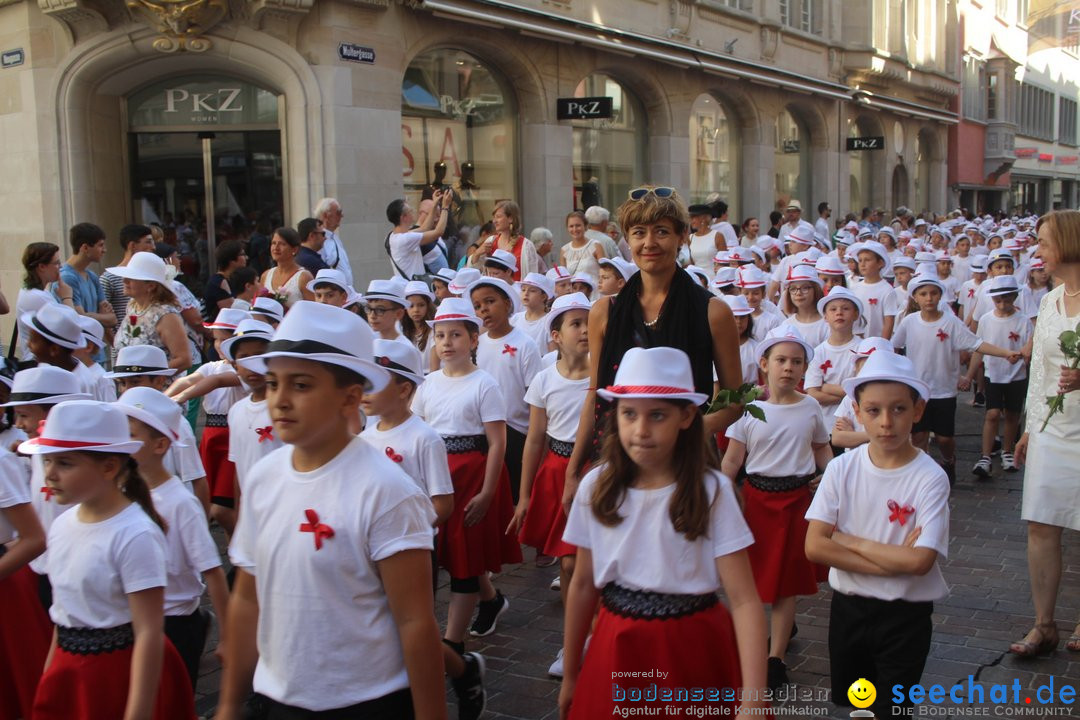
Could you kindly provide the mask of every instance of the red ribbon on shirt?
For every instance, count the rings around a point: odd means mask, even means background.
[[[505,343],[501,354],[508,354],[512,357],[516,357],[517,348],[511,346]]]
[[[823,374],[828,372],[828,371],[832,366],[831,360],[827,360],[819,366]]]
[[[385,453],[389,459],[390,459],[394,462],[399,464],[403,462],[403,456],[396,453],[392,447],[388,447],[385,449]]]
[[[975,289],[973,288],[969,288],[967,298],[972,298],[973,297],[975,293]]]
[[[265,441],[273,441],[274,439],[272,432],[272,426],[265,426],[267,427],[255,428],[255,431],[258,437],[258,443],[260,444]]]
[[[49,502],[55,493],[54,489],[46,485],[41,487],[39,491],[45,494],[45,502]]]
[[[889,500],[887,504],[891,513],[889,519],[889,523],[898,522],[902,526],[906,524],[908,515],[913,514],[916,510],[910,505],[901,505],[894,500]]]
[[[945,342],[948,339],[949,335],[945,333],[943,329],[939,329],[936,334],[936,335],[941,342]]]
[[[331,539],[334,535],[334,531],[332,527],[319,521],[319,517],[315,510],[311,509],[306,509],[305,514],[309,522],[300,524],[299,532],[310,532],[314,533],[315,548],[317,551],[321,549],[323,539]]]
[[[878,304],[879,300],[878,298],[872,297],[873,298],[869,298],[869,304],[872,305],[876,306]]]
[[[1009,340],[1012,342],[1016,342],[1020,340],[1020,336],[1018,333],[1014,332],[1010,332],[1009,335]]]

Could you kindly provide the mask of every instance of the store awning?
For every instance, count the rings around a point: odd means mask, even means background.
[[[739,58],[719,52],[690,47],[676,41],[613,28],[599,24],[571,18],[498,0],[423,0],[423,8],[441,16],[488,26],[513,28],[526,35],[575,43],[625,55],[645,57],[682,68],[696,67],[714,74],[782,88],[805,94],[819,95],[838,100],[852,101],[900,114],[952,124],[958,122],[956,113],[899,99],[858,91],[846,85]]]

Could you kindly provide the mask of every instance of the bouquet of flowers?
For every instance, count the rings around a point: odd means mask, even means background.
[[[1059,335],[1059,346],[1068,363],[1068,367],[1073,370],[1080,368],[1080,323],[1074,330],[1066,330]],[[1065,393],[1060,392],[1054,396],[1049,396],[1045,399],[1050,410],[1039,432],[1045,431],[1051,418],[1056,414],[1063,411]]]
[[[763,408],[749,404],[764,395],[764,387],[746,383],[734,390],[721,388],[710,402],[705,414],[713,413],[727,408],[733,405],[744,405],[744,413],[761,421],[767,422]]]

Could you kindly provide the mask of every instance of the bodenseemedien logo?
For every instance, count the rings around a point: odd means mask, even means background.
[[[976,683],[974,676],[969,675],[967,679],[948,687],[938,684],[927,686],[918,684],[907,687],[897,684],[890,687],[890,702],[894,716],[928,717],[932,716],[971,717],[1067,717],[1075,713],[1078,690],[1076,686],[1051,676],[1048,682],[1031,689],[1022,687],[1019,678],[1007,683],[983,685]]]
[[[850,713],[850,718],[874,718],[874,712],[867,710],[876,700],[877,694],[875,686],[869,681],[864,678],[859,678],[848,689],[847,696],[849,701],[857,710]]]

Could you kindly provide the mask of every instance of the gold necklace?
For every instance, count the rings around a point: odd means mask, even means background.
[[[1063,288],[1063,292],[1065,296],[1072,298],[1080,296],[1080,290],[1076,291],[1075,293],[1071,293],[1064,288],[1064,285]]]

